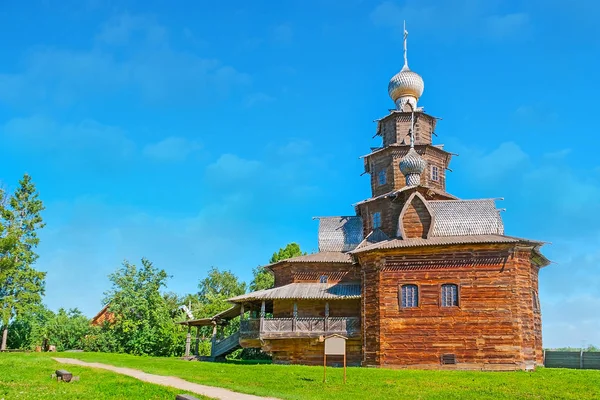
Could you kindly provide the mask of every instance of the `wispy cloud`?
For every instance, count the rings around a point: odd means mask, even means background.
[[[86,120],[76,123],[62,124],[50,118],[40,115],[35,115],[27,118],[14,118],[1,127],[0,133],[5,143],[9,143],[22,151],[34,151],[46,154],[58,153],[64,161],[88,157],[102,163],[110,163],[132,156],[135,150],[135,143],[129,139],[125,131],[118,127],[105,125],[93,120]]]
[[[429,0],[408,0],[400,4],[395,1],[384,1],[374,8],[370,16],[373,23],[379,26],[393,28],[401,38],[403,20],[408,21],[409,26],[417,26],[421,31],[448,39],[452,38],[458,34],[471,33],[473,38],[504,39],[524,33],[528,29],[530,22],[528,14],[524,13],[504,13],[499,10],[496,2],[488,2],[469,0],[452,0],[441,2]]]
[[[70,105],[78,99],[92,94],[117,93],[132,91],[142,96],[144,100],[153,102],[206,101],[227,96],[235,88],[247,87],[252,80],[249,74],[239,71],[234,66],[223,64],[220,60],[173,48],[169,39],[168,30],[150,17],[123,14],[109,20],[99,32],[92,47],[82,50],[46,47],[31,49],[24,58],[22,71],[14,73],[0,73],[0,102],[14,103],[51,102],[61,105]]]
[[[276,100],[275,97],[272,96],[263,92],[255,92],[257,93],[252,93],[247,96],[244,100],[244,106],[249,108],[263,104],[270,103]]]
[[[199,142],[195,141],[191,141],[182,137],[174,137],[172,136],[155,143],[147,144],[143,149],[143,155],[151,159],[158,161],[167,161],[173,162],[186,160],[192,153],[196,152],[202,148]]]
[[[292,26],[288,23],[284,23],[276,26],[272,29],[273,40],[278,43],[287,45],[291,43],[293,39],[293,34],[294,34]]]

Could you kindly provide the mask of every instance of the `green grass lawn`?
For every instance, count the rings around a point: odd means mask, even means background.
[[[39,399],[75,399],[79,400],[122,399],[161,399],[174,399],[176,395],[183,391],[142,382],[133,378],[101,370],[75,366],[74,365],[62,366],[48,357],[37,353],[0,353],[0,398],[5,400],[20,399],[34,400]],[[65,369],[80,377],[80,381],[66,383],[58,382],[50,376],[57,369]],[[202,398],[199,394],[194,396]]]
[[[139,357],[116,354],[90,353],[59,353],[58,357],[67,357],[139,369],[154,374],[175,376],[197,383],[227,388],[239,392],[290,399],[330,399],[334,398],[379,399],[546,399],[600,399],[600,370],[539,369],[534,372],[481,372],[396,370],[369,368],[348,368],[348,382],[345,386],[342,381],[342,368],[328,368],[328,382],[322,383],[323,367],[234,364],[184,361],[172,358]],[[47,357],[57,354],[45,354],[41,357]],[[77,369],[77,373],[83,374],[83,369]]]

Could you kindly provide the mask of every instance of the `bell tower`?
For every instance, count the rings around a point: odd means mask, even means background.
[[[403,47],[404,51],[404,64],[400,71],[391,78],[388,85],[388,93],[395,105],[388,115],[378,120],[376,134],[382,138],[382,146],[363,156],[365,171],[371,178],[372,197],[355,205],[357,213],[363,220],[365,238],[373,229],[379,229],[390,237],[396,236],[399,214],[408,195],[418,190],[427,199],[453,199],[454,197],[446,192],[446,173],[452,154],[445,151],[442,145],[433,145],[437,118],[426,113],[418,103],[424,91],[424,79],[408,67],[407,46],[408,31],[404,29]]]

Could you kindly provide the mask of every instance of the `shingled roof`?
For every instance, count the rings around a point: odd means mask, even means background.
[[[249,293],[228,299],[228,301],[236,303],[245,301],[283,299],[327,299],[331,300],[340,299],[349,299],[360,298],[361,294],[360,284],[338,284],[316,283],[292,283],[287,285]]]
[[[319,220],[318,243],[320,252],[342,252],[349,251],[357,247],[363,238],[363,232],[362,219],[357,216],[337,216],[333,217],[317,217]]]
[[[479,235],[500,235],[504,234],[504,226],[498,209],[496,209],[494,199],[484,199],[480,200],[448,200],[426,201],[433,214],[434,220],[434,225],[432,233],[433,237],[444,236]]]
[[[513,243],[526,242],[537,246],[543,244],[542,242],[534,241],[526,239],[501,235],[463,235],[459,236],[433,237],[427,239],[419,238],[397,239],[392,239],[362,246],[350,252],[354,254],[377,249],[387,249],[447,245],[467,244],[500,243]]]

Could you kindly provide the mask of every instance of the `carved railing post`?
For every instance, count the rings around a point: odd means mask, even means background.
[[[298,314],[298,311],[297,302],[294,302],[293,307],[293,313],[292,328],[292,332],[295,332],[296,330]]]
[[[190,355],[191,337],[191,326],[188,325],[188,331],[186,337],[185,353],[185,357],[187,357]]]
[[[260,321],[259,332],[262,333],[263,329],[265,314],[265,309],[266,311],[265,305],[265,301],[263,300],[261,304],[260,319]]]
[[[213,321],[213,330],[211,340],[211,357],[213,357],[215,353],[215,349],[217,338],[217,325],[216,321]]]
[[[325,332],[328,332],[329,330],[329,302],[326,302],[325,307],[325,315],[324,328]]]

